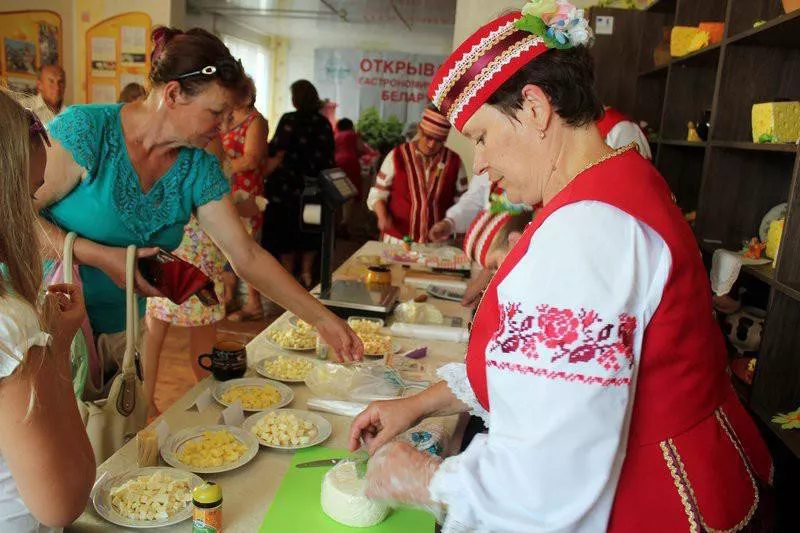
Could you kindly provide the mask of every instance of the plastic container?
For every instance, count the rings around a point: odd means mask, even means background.
[[[192,494],[193,511],[192,520],[192,529],[194,533],[222,533],[222,491],[220,486],[213,482],[208,481],[194,488]]]

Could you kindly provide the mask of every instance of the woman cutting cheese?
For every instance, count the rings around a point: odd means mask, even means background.
[[[350,437],[353,450],[362,436],[373,455],[367,474],[368,496],[445,511],[444,531],[536,532],[541,531],[657,531],[746,530],[759,520],[761,484],[769,480],[772,461],[756,429],[733,392],[725,372],[725,351],[721,335],[713,320],[707,277],[693,236],[659,173],[630,146],[615,150],[607,147],[594,124],[603,110],[593,90],[593,65],[587,48],[591,35],[581,11],[563,1],[540,0],[490,22],[466,40],[447,60],[434,78],[428,95],[451,123],[475,143],[474,173],[499,175],[510,201],[544,205],[499,268],[477,310],[464,365],[449,364],[438,371],[444,380],[412,398],[373,403],[354,420]],[[440,461],[399,442],[381,446],[422,417],[470,410],[487,419],[488,435],[479,435],[462,454]]]

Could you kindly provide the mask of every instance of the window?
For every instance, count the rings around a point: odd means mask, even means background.
[[[256,107],[265,117],[269,114],[268,105],[270,94],[270,54],[268,49],[264,46],[227,35],[223,35],[222,40],[229,49],[234,57],[240,59],[246,72],[253,78],[256,88]]]

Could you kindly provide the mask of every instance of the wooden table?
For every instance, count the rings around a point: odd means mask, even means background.
[[[255,458],[245,466],[227,473],[201,475],[205,479],[217,482],[223,487],[224,506],[223,511],[225,531],[253,533],[258,530],[290,463],[292,454],[262,447]],[[163,419],[168,422],[171,432],[193,426],[218,423],[222,407],[215,404],[199,414],[192,406],[197,396],[216,383],[212,378],[206,378],[197,384],[152,423],[157,424]],[[425,361],[434,366],[454,361],[463,361],[467,345],[461,343],[430,341],[415,342],[411,339],[396,337],[395,341],[405,350],[423,344],[428,346],[428,356]],[[284,327],[292,314],[287,312],[250,342],[247,347],[250,368],[261,358],[283,353],[266,342],[266,333],[272,329]],[[116,473],[136,468],[137,451],[134,439],[97,468],[98,479],[105,472]],[[65,530],[79,532],[123,531],[127,529],[108,523],[99,516],[89,501],[87,508],[77,521]],[[324,445],[336,448],[346,448],[350,418],[326,413],[321,413],[333,426],[332,436]],[[335,275],[350,275],[357,270],[359,262],[355,257],[362,255],[380,254],[384,245],[370,240],[336,271]],[[442,419],[450,437],[449,450],[457,450],[463,434],[465,417],[450,416]],[[456,302],[428,299],[447,316],[459,316],[466,322],[470,313]],[[395,264],[392,269],[394,284],[401,287],[401,300],[409,299],[421,291],[401,285],[405,269]],[[289,407],[304,408],[311,395],[310,390],[303,384],[292,385],[295,396]],[[165,532],[184,532],[190,529],[190,522],[186,521],[174,526],[158,529]],[[248,376],[257,374],[252,370],[248,370]]]

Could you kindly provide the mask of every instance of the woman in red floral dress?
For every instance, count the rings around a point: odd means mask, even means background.
[[[259,242],[264,215],[257,204],[257,198],[263,198],[268,146],[268,122],[255,107],[255,88],[251,81],[251,97],[247,105],[234,110],[231,119],[232,126],[220,135],[225,155],[227,159],[226,169],[231,171],[231,188],[234,201],[249,233]],[[234,321],[257,320],[264,316],[259,293],[252,287],[248,285],[246,299],[241,309],[229,315],[229,319]],[[235,286],[235,275],[231,272],[226,272],[226,292],[230,294]]]

